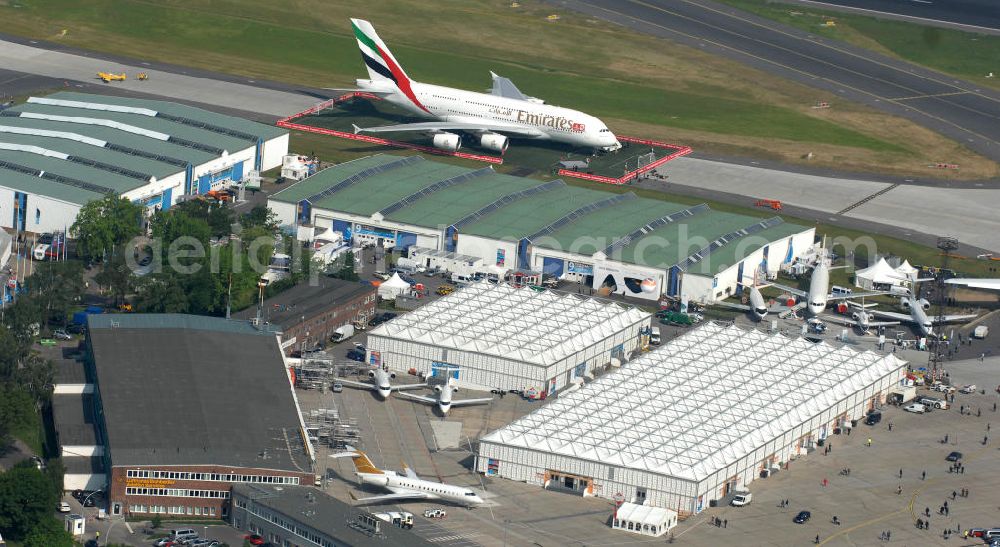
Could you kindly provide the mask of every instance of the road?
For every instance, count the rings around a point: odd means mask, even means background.
[[[959,28],[965,27],[969,30],[991,30],[1000,31],[1000,11],[995,0],[824,0],[820,1],[806,0],[788,0],[789,2],[809,6],[871,14],[888,15],[915,22],[934,23],[949,23]]]
[[[710,2],[686,0],[552,0],[555,4],[625,26],[633,30],[672,40],[733,59],[752,67],[833,93],[846,99],[859,102],[890,114],[901,116],[948,137],[993,160],[1000,162],[1000,92],[980,88],[970,83],[838,41],[825,39],[727,6]]]

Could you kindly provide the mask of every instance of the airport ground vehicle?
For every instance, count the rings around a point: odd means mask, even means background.
[[[650,336],[650,344],[655,345],[661,345],[661,333],[659,327],[651,327]]]
[[[917,403],[930,407],[938,409],[947,409],[949,406],[947,402],[941,399],[936,398],[927,396],[917,397],[916,401]]]
[[[924,413],[928,410],[923,404],[917,403],[913,403],[903,408],[904,411],[915,413]]]
[[[748,491],[737,491],[731,503],[732,506],[740,507],[745,506],[750,504],[752,500],[752,494]]]
[[[445,296],[455,291],[454,287],[450,285],[441,285],[436,289],[436,294],[441,296]]]
[[[424,518],[444,518],[447,516],[447,512],[443,509],[428,509],[424,511]]]
[[[968,384],[963,386],[957,390],[961,393],[965,394],[969,394],[973,393],[977,390],[977,386],[974,384]]]
[[[413,517],[413,513],[405,512],[389,512],[373,513],[372,516],[401,528],[412,528],[414,524]]]
[[[766,199],[755,200],[754,206],[759,207],[768,207],[772,209],[777,211],[782,209],[782,203],[780,200]]]

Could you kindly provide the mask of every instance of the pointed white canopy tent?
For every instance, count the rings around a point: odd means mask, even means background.
[[[650,315],[632,306],[552,291],[542,291],[481,282],[466,287],[373,329],[368,336],[368,350],[379,352],[384,363],[396,370],[414,369],[429,376],[445,370],[458,372],[458,384],[467,387],[514,389],[532,388],[549,394],[570,384],[572,380],[609,363],[615,355],[627,356],[638,347],[640,331],[650,325]]]
[[[906,259],[902,264],[895,269],[895,271],[897,276],[905,278],[910,281],[915,280],[918,276],[919,270],[911,265]]]
[[[709,323],[548,404],[520,419],[481,438],[476,466],[480,472],[541,485],[549,475],[572,475],[589,481],[598,497],[638,500],[686,515],[699,512],[737,487],[744,487],[762,472],[789,460],[852,419],[858,419],[904,377],[906,364],[892,355],[835,346]]]
[[[893,267],[888,264],[884,258],[880,257],[875,264],[864,269],[855,272],[855,285],[866,290],[876,290],[876,286],[899,285],[905,282],[905,278],[901,278],[900,274]]]
[[[410,285],[399,277],[398,273],[394,273],[392,277],[379,285],[378,290],[379,297],[383,299],[394,299],[397,295],[406,294],[410,289]]]

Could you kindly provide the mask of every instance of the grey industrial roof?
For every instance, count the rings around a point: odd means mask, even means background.
[[[282,129],[169,102],[106,96],[69,92],[59,92],[42,98],[32,97],[26,102],[0,112],[0,148],[4,153],[0,160],[0,174],[4,185],[19,190],[80,204],[99,197],[108,191],[121,193],[146,185],[152,177],[159,179],[185,171],[188,164],[199,165],[219,156],[225,151],[232,153],[255,146],[258,139],[269,140],[287,133]],[[39,176],[39,170],[85,184],[54,180],[46,176]]]
[[[366,282],[353,282],[322,276],[313,284],[307,280],[266,300],[263,304],[263,319],[269,324],[285,329],[301,321],[303,317],[307,320],[330,308],[365,294],[375,294],[375,287]],[[254,305],[233,315],[234,318],[248,320],[256,317],[258,307]]]
[[[63,384],[86,384],[85,365],[79,361],[71,359],[61,359],[54,362],[55,366],[54,382],[56,385]]]
[[[103,457],[64,457],[62,460],[67,474],[96,474],[105,473]]]
[[[276,336],[241,321],[174,314],[88,315],[88,336],[112,465],[184,465],[213,464],[308,472],[310,465],[301,431],[297,405],[294,400]]]
[[[54,394],[52,400],[53,418],[60,446],[93,446],[96,442],[96,436],[94,426],[94,403],[93,396],[89,394]]]
[[[252,499],[256,504],[283,515],[289,520],[312,528],[344,544],[356,547],[411,547],[429,546],[433,544],[409,531],[404,530],[384,522],[380,523],[380,533],[376,536],[371,536],[348,525],[348,521],[354,521],[358,515],[367,514],[366,510],[355,508],[315,488],[299,486],[250,485],[237,483],[233,485],[233,495]],[[233,509],[237,514],[243,509]]]

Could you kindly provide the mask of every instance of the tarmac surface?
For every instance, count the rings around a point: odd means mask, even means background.
[[[1000,161],[1000,93],[989,89],[835,40],[829,40],[723,5],[705,1],[677,0],[549,0],[554,4],[623,25],[632,30],[665,38],[739,61],[744,64],[821,89],[891,114],[901,116],[942,134],[995,161]]]
[[[957,236],[967,254],[974,251],[965,245],[984,250],[1000,251],[1000,216],[996,212],[1000,197],[1000,190],[985,182],[982,188],[971,187],[955,188],[844,178],[834,178],[685,157],[673,160],[657,170],[667,180],[649,179],[639,182],[639,186],[689,194],[718,198],[720,194],[728,194],[734,203],[750,207],[755,199],[776,199],[783,203],[785,213],[921,242],[932,247],[937,243],[935,234]]]
[[[843,0],[803,1],[792,0],[788,2],[813,7],[834,9],[853,8],[859,13],[874,15],[889,15],[922,22],[950,23],[960,27],[966,27],[970,30],[988,29],[1000,31],[1000,13],[994,0],[939,0],[935,1],[899,0]]]

